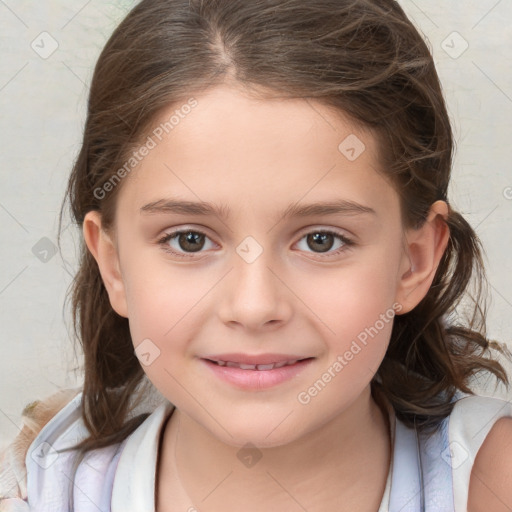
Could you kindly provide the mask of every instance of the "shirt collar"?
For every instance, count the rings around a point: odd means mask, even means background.
[[[125,441],[125,445],[119,460],[113,484],[111,506],[111,512],[155,512],[155,496],[156,468],[159,444],[163,426],[174,409],[174,404],[167,402],[158,406],[144,421]]]

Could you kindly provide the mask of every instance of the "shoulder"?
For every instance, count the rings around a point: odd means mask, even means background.
[[[63,389],[44,399],[32,402],[26,406],[22,412],[22,425],[18,434],[0,453],[0,499],[13,498],[27,499],[27,488],[25,459],[30,446],[49,422],[79,393],[79,389]]]
[[[110,510],[114,480],[118,478],[118,467],[122,456],[127,459],[126,447],[130,446],[141,447],[145,432],[154,422],[154,418],[158,416],[149,402],[147,405],[149,415],[138,427],[121,441],[92,449],[84,453],[74,448],[76,444],[88,437],[90,433],[85,425],[81,410],[82,394],[80,393],[44,427],[29,448],[26,459],[28,476],[27,487],[29,505],[39,512],[53,512],[57,510],[66,510],[72,499],[79,510],[90,512],[101,510]],[[143,411],[132,410],[129,415],[130,418]],[[133,475],[135,465],[131,465],[126,469]],[[121,492],[127,493],[126,486]]]
[[[492,511],[496,512],[505,511],[509,512],[512,508],[512,490],[510,474],[512,474],[512,402],[496,397],[473,395],[462,396],[455,404],[449,419],[449,427],[450,449],[457,454],[452,468],[455,502],[459,504],[466,503],[468,512]]]
[[[67,510],[71,497],[78,500],[85,510],[89,510],[82,501],[86,495],[90,502],[103,505],[109,481],[107,477],[117,460],[120,443],[88,451],[80,462],[80,451],[74,446],[89,436],[89,432],[83,420],[81,407],[82,393],[79,393],[46,424],[29,446],[25,459],[27,476],[27,496],[30,507],[41,512],[48,512],[56,510]],[[75,490],[79,489],[78,496]]]
[[[503,417],[495,422],[477,454],[472,470],[468,498],[468,512],[476,512],[492,510],[494,512],[509,512],[512,508],[512,417]]]

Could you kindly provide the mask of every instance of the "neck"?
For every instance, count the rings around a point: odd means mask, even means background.
[[[254,448],[252,452],[223,443],[190,417],[178,410],[174,411],[165,428],[162,449],[162,469],[169,475],[176,471],[189,504],[210,511],[300,510],[300,506],[311,512],[326,510],[328,506],[334,506],[336,510],[376,510],[381,502],[390,462],[391,450],[387,415],[375,402],[368,387],[348,408],[315,430],[287,444],[269,448]],[[261,458],[255,463],[250,460],[251,455]],[[241,461],[242,454],[249,456]]]

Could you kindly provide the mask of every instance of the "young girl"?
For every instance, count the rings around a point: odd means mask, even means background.
[[[506,349],[486,339],[480,289],[484,278],[479,241],[469,224],[450,205],[447,197],[453,146],[451,127],[433,60],[423,39],[394,0],[142,0],[111,36],[98,61],[91,86],[83,144],[70,178],[67,198],[85,241],[72,293],[75,327],[85,358],[84,389],[70,390],[25,408],[26,427],[3,456],[0,510],[149,512],[372,511],[498,511],[512,508],[510,448],[512,405],[504,400],[473,395],[473,378],[483,372],[508,385],[507,373],[491,353],[491,347],[508,356]],[[474,312],[465,323],[460,313],[472,276],[476,285]],[[163,398],[151,404],[151,389]]]

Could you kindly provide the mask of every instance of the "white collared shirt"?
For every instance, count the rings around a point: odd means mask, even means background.
[[[22,498],[0,499],[0,512],[14,511],[47,512],[68,512],[68,494],[72,489],[75,505],[74,512],[155,512],[155,494],[156,470],[160,433],[174,406],[168,402],[158,405],[133,433],[120,443],[88,452],[74,475],[71,470],[76,451],[61,452],[87,436],[81,415],[80,402],[83,394],[79,393],[44,426],[31,444],[26,455],[28,507]],[[504,416],[512,417],[512,403],[499,398],[478,396],[459,395],[451,415],[444,420],[438,432],[428,439],[406,426],[392,415],[393,457],[385,492],[378,512],[435,510],[439,512],[466,512],[469,484],[473,464],[479,449],[495,422]]]

